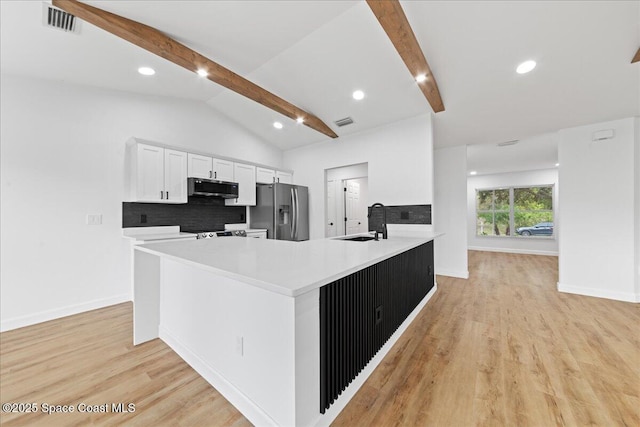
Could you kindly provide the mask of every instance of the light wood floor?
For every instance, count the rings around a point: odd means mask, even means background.
[[[557,257],[471,252],[469,261],[471,276],[468,281],[438,276],[438,291],[347,407],[335,421],[334,426],[550,426],[561,425],[640,426],[640,305],[558,293],[554,288],[557,281]],[[85,425],[196,426],[250,426],[246,419],[160,340],[132,347],[132,306],[128,303],[0,334],[0,402],[28,402],[58,404],[135,403],[135,413],[61,414],[0,414],[1,426],[81,426]]]

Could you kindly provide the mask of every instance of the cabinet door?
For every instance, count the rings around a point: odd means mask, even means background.
[[[251,206],[255,206],[256,202],[256,172],[255,167],[256,166],[238,163],[234,163],[234,179],[239,185],[239,197],[235,199],[225,199],[225,205]]]
[[[164,187],[165,193],[164,200],[168,203],[186,203],[188,198],[187,195],[187,154],[183,152],[168,149],[164,149],[164,163],[165,167],[164,174]]]
[[[226,160],[219,159],[213,158],[213,179],[220,180],[220,181],[237,182],[234,178],[234,163],[230,161]]]
[[[292,174],[288,172],[278,171],[276,171],[276,182],[289,184],[293,184]]]
[[[135,193],[133,197],[135,201],[144,202],[158,202],[164,199],[164,149],[157,147],[144,144],[138,144],[136,148],[136,163],[135,167],[136,173]]]
[[[256,183],[270,184],[274,182],[275,180],[275,171],[272,169],[268,169],[260,167],[256,167]]]
[[[213,165],[211,157],[194,154],[189,153],[187,157],[188,161],[188,177],[201,178],[205,179],[209,179],[213,177]]]

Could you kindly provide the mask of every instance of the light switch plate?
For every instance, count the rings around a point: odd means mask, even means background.
[[[87,225],[101,225],[102,223],[102,215],[100,214],[88,214],[86,218]]]

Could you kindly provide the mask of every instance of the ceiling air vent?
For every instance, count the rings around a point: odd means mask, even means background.
[[[66,32],[79,33],[79,24],[80,20],[73,15],[47,3],[43,3],[43,24],[48,27],[58,29]]]
[[[334,123],[339,127],[341,127],[349,125],[354,123],[353,119],[350,117],[345,117],[347,118],[340,119],[335,121]]]
[[[518,140],[512,140],[510,141],[502,142],[497,144],[498,147],[502,147],[514,145],[518,143],[520,141]]]

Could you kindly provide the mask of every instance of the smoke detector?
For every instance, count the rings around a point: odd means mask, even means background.
[[[43,25],[47,27],[56,29],[70,33],[79,34],[80,30],[80,19],[73,15],[46,2],[43,2]]]

